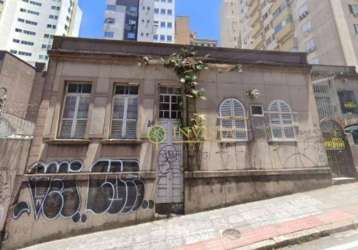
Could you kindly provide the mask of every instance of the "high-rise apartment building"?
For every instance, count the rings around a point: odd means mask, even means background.
[[[175,0],[107,0],[107,7],[105,15],[104,36],[109,39],[128,40],[150,42],[175,43]]]
[[[121,40],[137,40],[138,24],[138,16],[139,0],[107,0],[107,6],[105,14],[104,30],[105,30],[104,37],[111,38]]]
[[[358,0],[328,0],[324,1],[316,0],[296,0],[292,6],[294,15],[295,25],[295,36],[297,40],[297,48],[301,51],[306,51],[309,53],[308,58],[311,63],[316,63],[332,65],[339,65],[358,66]]]
[[[0,1],[0,49],[8,51],[29,63],[33,65],[37,62],[43,63],[47,63],[48,59],[47,50],[51,48],[54,36],[78,36],[79,32],[82,15],[82,11],[79,7],[77,0],[49,0],[45,1],[37,0],[10,0]]]
[[[241,44],[240,15],[239,10],[240,12],[240,0],[223,0],[221,8],[221,47],[237,48],[241,48]]]
[[[236,1],[239,7],[239,25],[236,21],[232,25],[240,29],[241,45],[242,48],[255,49],[280,50],[289,51],[294,50],[295,46],[294,31],[294,22],[290,5],[293,0],[278,0],[274,1],[266,0],[230,0],[232,1]],[[222,19],[231,19],[224,16],[223,14]]]
[[[232,21],[240,30],[242,48],[290,51],[306,51],[308,54],[308,59],[310,63],[316,63],[332,65],[358,65],[358,0],[274,0],[236,0],[240,10],[239,15],[240,20],[239,25]],[[227,22],[232,19],[226,15],[222,15],[223,23]],[[222,40],[227,36],[224,28],[222,29]],[[227,0],[223,0],[223,6],[225,6]]]

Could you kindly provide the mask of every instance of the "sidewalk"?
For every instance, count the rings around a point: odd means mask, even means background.
[[[269,249],[273,246],[304,237],[325,234],[358,226],[358,183],[340,185],[318,190],[239,205],[226,208],[149,223],[90,234],[42,244],[26,248],[40,250],[65,249],[88,250],[93,249],[97,250],[112,249],[149,249],[158,250],[162,249],[199,250],[250,249]]]

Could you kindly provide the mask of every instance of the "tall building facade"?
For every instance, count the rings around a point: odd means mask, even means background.
[[[290,51],[295,50],[294,27],[294,21],[292,17],[292,11],[290,7],[293,0],[279,0],[275,1],[265,0],[236,0],[239,7],[239,24],[233,23],[233,27],[236,25],[239,30],[241,39],[241,47],[246,49],[269,50],[279,50]],[[229,19],[224,16],[223,19]]]
[[[82,13],[77,0],[54,0],[50,1],[30,0],[10,0],[0,2],[0,49],[8,51],[25,61],[33,65],[37,62],[43,63],[47,63],[48,59],[47,50],[51,48],[54,36],[72,36],[76,37],[79,35]]]
[[[240,19],[240,0],[223,0],[221,8],[221,47],[237,48],[242,48],[241,42]]]
[[[343,65],[354,66],[358,66],[358,0],[329,0],[325,1],[313,0],[308,1],[296,0],[293,6],[294,17],[296,29],[295,30],[295,36],[297,39],[297,46],[298,50],[306,51],[309,53],[308,58],[311,63]]]
[[[175,35],[177,44],[189,45],[191,41],[190,19],[190,17],[188,16],[178,16],[177,15],[175,24],[176,26],[175,30],[176,34]]]
[[[190,28],[190,17],[188,16],[179,16],[177,17],[176,18],[176,22],[175,35],[176,39],[175,43],[177,44],[186,45],[190,45],[206,47],[217,47],[217,41],[215,40],[198,38],[196,32],[192,32]]]
[[[289,51],[307,51],[309,62],[314,64],[343,65],[347,65],[358,66],[358,0],[329,0],[325,1],[317,0],[278,0],[274,1],[266,0],[237,0],[240,10],[239,15],[240,23],[232,22],[232,24],[237,26],[240,30],[242,48]],[[222,15],[223,24],[231,19],[226,15]],[[224,5],[226,0],[222,0]]]
[[[127,40],[147,42],[175,43],[175,0],[107,0],[107,6],[105,14],[104,33],[105,38],[120,40]]]

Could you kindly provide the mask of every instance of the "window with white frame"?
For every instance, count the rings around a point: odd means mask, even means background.
[[[81,139],[85,137],[86,130],[87,126],[88,113],[92,88],[91,84],[85,83],[73,83],[71,82],[66,84],[66,91],[62,115],[61,128],[60,133],[60,137],[66,139]]]
[[[112,120],[112,126],[111,137],[118,139],[137,139],[137,130],[138,108],[138,86],[132,86],[116,85],[114,89],[113,105]]]
[[[292,111],[289,105],[285,101],[281,100],[274,100],[269,106],[269,113],[271,133],[271,137],[272,141],[292,141],[296,140],[294,119]]]
[[[223,101],[220,105],[219,109],[220,131],[220,136],[222,140],[227,141],[247,141],[248,139],[246,112],[244,107],[242,103],[238,100],[233,98],[230,98]]]
[[[180,88],[160,87],[160,97],[159,118],[162,119],[168,119],[179,120],[181,116],[181,107],[180,109],[181,101],[181,92]]]

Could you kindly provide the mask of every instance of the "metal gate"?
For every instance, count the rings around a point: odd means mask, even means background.
[[[324,144],[326,149],[328,159],[328,163],[332,171],[333,177],[355,177],[356,173],[353,161],[352,153],[348,142],[344,132],[338,123],[332,120],[329,120],[321,122],[321,128],[323,135],[324,140]]]

